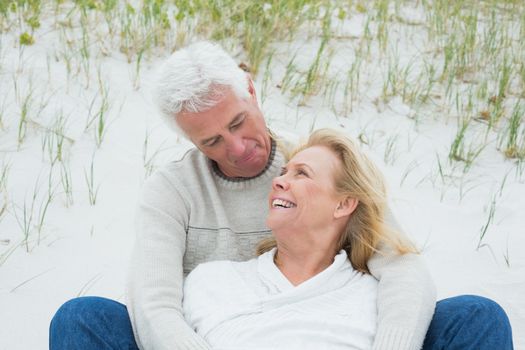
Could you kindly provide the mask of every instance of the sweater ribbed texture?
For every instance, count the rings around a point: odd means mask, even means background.
[[[411,330],[400,329],[399,327],[384,327],[376,333],[376,340],[374,344],[373,350],[394,350],[399,349],[414,350],[418,350],[422,347],[412,343],[413,335]]]

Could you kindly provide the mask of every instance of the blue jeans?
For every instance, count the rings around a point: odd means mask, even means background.
[[[465,295],[442,300],[437,303],[434,315],[426,335],[423,350],[466,349],[488,350],[492,349],[513,350],[511,325],[505,312],[495,301],[482,297],[469,295]]]
[[[492,300],[477,296],[465,295],[442,300],[437,303],[435,313],[426,335],[423,350],[453,349],[464,350],[472,349],[481,350],[513,350],[511,327],[507,316],[502,308]],[[51,322],[49,342],[50,350],[84,350],[137,349],[126,307],[115,301],[98,297],[83,297],[68,301],[58,310]]]

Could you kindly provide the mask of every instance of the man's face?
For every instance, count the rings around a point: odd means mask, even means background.
[[[264,118],[258,106],[254,90],[250,87],[250,98],[244,99],[238,98],[233,91],[228,90],[219,102],[209,110],[197,113],[181,112],[177,117],[178,124],[194,144],[209,158],[215,161],[223,173],[229,177],[252,177],[257,175],[266,167],[271,149],[271,142]]]

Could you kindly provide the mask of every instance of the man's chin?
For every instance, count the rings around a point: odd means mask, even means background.
[[[243,161],[238,161],[234,164],[230,164],[229,168],[224,168],[219,165],[221,172],[228,177],[242,177],[247,178],[254,177],[262,173],[265,169],[268,162],[268,157],[260,155],[258,155],[252,159],[248,159]]]

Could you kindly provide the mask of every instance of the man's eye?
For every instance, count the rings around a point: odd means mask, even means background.
[[[232,125],[230,125],[230,130],[235,130],[242,126],[242,125],[246,118],[246,116],[247,115],[243,114],[241,116],[236,119],[234,124]]]
[[[230,126],[230,130],[235,130],[239,128],[242,124],[244,120],[243,120],[239,121],[239,122],[235,124]]]
[[[238,123],[236,124],[231,126],[230,129],[233,130],[237,129],[242,123]]]
[[[284,168],[281,168],[280,176],[285,175],[287,171],[287,169],[283,167]]]
[[[219,139],[214,139],[210,141],[205,144],[206,147],[212,147],[216,145],[219,141]]]

